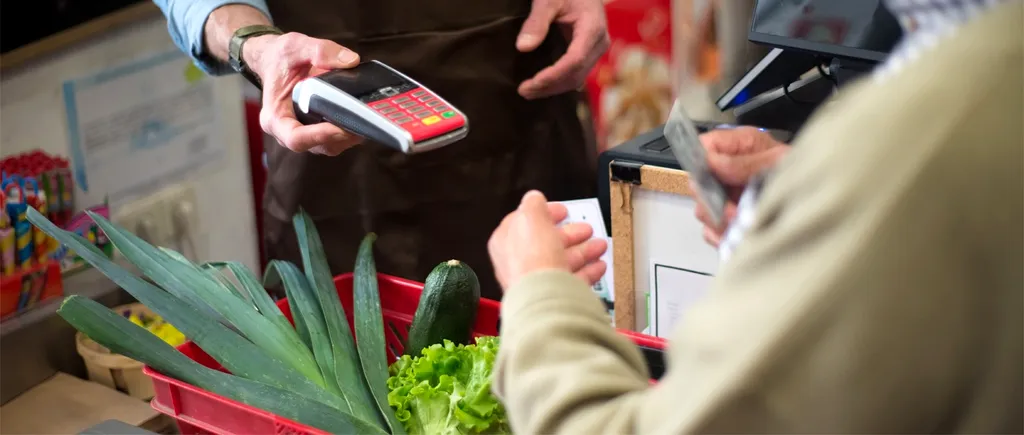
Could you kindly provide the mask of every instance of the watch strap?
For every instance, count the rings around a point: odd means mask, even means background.
[[[229,44],[229,64],[233,69],[258,88],[262,88],[260,79],[249,67],[245,62],[242,53],[244,43],[250,38],[270,34],[279,35],[284,33],[281,30],[273,26],[267,25],[251,25],[239,28],[233,34]]]

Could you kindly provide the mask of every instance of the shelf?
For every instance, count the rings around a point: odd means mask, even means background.
[[[0,71],[6,71],[23,65],[31,61],[56,52],[115,29],[141,20],[159,14],[159,8],[151,2],[147,1],[132,5],[89,21],[18,48],[0,56]]]
[[[63,278],[64,296],[76,294],[88,297],[95,300],[99,300],[106,296],[119,292],[120,288],[95,269],[88,268]],[[4,338],[51,316],[55,314],[61,303],[63,298],[54,298],[41,304],[26,312],[6,320],[0,324],[0,339]]]

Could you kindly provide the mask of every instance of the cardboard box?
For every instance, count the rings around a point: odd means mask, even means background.
[[[153,432],[168,433],[173,427],[173,421],[155,411],[145,402],[101,385],[83,380],[64,373],[57,373],[56,375],[16,398],[0,408],[0,433],[9,434],[75,434],[102,422],[112,419]]]

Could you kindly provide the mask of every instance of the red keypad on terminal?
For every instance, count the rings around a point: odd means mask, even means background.
[[[369,106],[387,119],[411,133],[414,142],[421,142],[448,133],[464,126],[466,121],[459,113],[432,94],[422,88],[417,87],[409,91],[389,97],[370,102]]]

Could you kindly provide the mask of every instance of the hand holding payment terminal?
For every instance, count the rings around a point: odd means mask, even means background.
[[[427,88],[379,61],[368,61],[350,69],[333,70],[301,81],[294,87],[292,95],[297,119],[307,125],[326,121],[342,129],[391,147],[408,154],[430,151],[460,140],[468,134],[468,121],[465,115]]]

